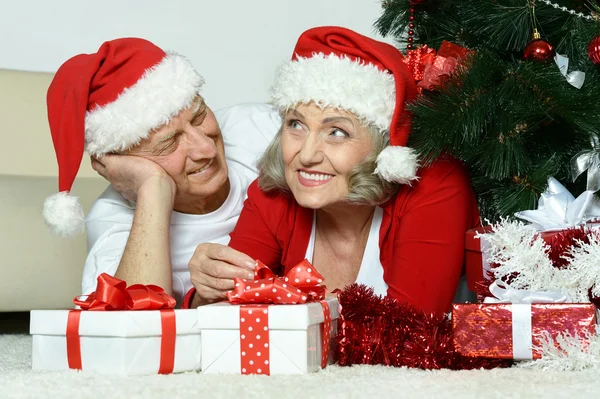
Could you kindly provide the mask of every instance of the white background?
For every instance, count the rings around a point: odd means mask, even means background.
[[[0,0],[0,68],[53,72],[66,60],[75,54],[96,52],[102,42],[119,37],[134,36],[146,38],[166,50],[172,50],[187,56],[207,81],[203,93],[209,104],[215,109],[242,102],[263,102],[268,100],[268,90],[277,66],[290,57],[299,34],[308,28],[321,25],[341,25],[380,40],[372,25],[382,12],[379,0],[179,0],[24,0],[16,1]]]

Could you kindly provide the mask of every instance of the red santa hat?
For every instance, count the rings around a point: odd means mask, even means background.
[[[410,71],[403,61],[404,57],[395,47],[362,35],[348,29],[339,27],[317,27],[306,31],[299,37],[292,59],[281,67],[271,92],[272,102],[281,109],[287,109],[301,103],[314,103],[322,107],[334,107],[352,112],[365,122],[379,128],[382,133],[389,132],[390,144],[378,155],[376,173],[386,180],[408,185],[415,178],[418,166],[417,154],[413,149],[406,147],[411,125],[411,118],[404,105],[417,96],[417,87]]]
[[[81,232],[84,226],[84,214],[79,200],[70,193],[85,151],[94,156],[126,150],[148,137],[151,130],[167,123],[182,110],[190,106],[198,94],[204,80],[195,70],[189,61],[181,55],[165,52],[149,41],[137,38],[122,38],[103,43],[97,53],[77,55],[65,62],[56,73],[47,93],[48,118],[58,164],[58,192],[45,200],[43,210],[44,219],[53,233],[64,236],[69,236]]]

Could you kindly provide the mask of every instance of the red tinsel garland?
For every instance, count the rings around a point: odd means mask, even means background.
[[[447,315],[439,316],[422,312],[388,297],[380,297],[374,294],[373,289],[364,285],[353,284],[338,293],[343,319],[334,347],[334,353],[338,364],[344,366],[356,364],[379,364],[398,367],[406,367],[426,369],[469,369],[507,367],[513,363],[509,360],[465,357],[457,353],[454,349],[452,338],[452,324]]]

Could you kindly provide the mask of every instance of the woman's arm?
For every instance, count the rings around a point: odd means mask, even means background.
[[[392,265],[385,269],[384,277],[388,286],[388,294],[427,312],[443,313],[449,311],[463,269],[464,253],[464,239],[466,230],[479,225],[479,216],[469,177],[464,167],[459,162],[452,160],[441,160],[423,172],[421,179],[413,188],[400,193],[391,225],[393,241],[392,259],[387,260]]]
[[[279,267],[281,260],[281,249],[274,233],[280,219],[276,216],[280,211],[280,206],[277,201],[267,197],[258,187],[256,180],[249,186],[247,198],[237,223],[231,235],[231,240],[228,246],[216,244],[200,244],[197,248],[189,263],[191,280],[195,288],[187,294],[183,307],[195,307],[216,301],[225,299],[228,290],[233,289],[233,281],[235,277],[253,279],[254,260],[259,259],[264,263],[274,268]]]
[[[231,240],[228,246],[248,255],[254,259],[259,259],[266,265],[274,269],[278,268],[281,264],[282,249],[277,239],[276,234],[283,217],[286,217],[287,201],[280,195],[269,197],[258,186],[256,179],[248,188],[248,197],[244,203],[244,206],[237,223],[231,234]]]

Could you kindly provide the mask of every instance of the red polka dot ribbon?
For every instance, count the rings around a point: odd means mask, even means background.
[[[321,305],[323,310],[324,318],[324,322],[321,328],[321,346],[322,350],[321,363],[321,368],[325,368],[327,366],[328,362],[330,346],[331,314],[329,304],[325,301],[321,301]]]
[[[259,374],[270,375],[270,341],[268,319],[268,304],[301,304],[323,300],[325,296],[326,288],[323,284],[323,276],[318,273],[308,260],[304,260],[287,272],[284,276],[278,277],[265,265],[257,259],[255,269],[255,280],[234,278],[235,289],[227,293],[229,301],[233,304],[243,304],[240,308],[240,348],[241,374]],[[321,367],[326,367],[328,361],[331,323],[331,315],[329,306],[326,301],[321,301],[324,315],[324,322],[322,326],[321,337],[322,352]]]
[[[235,289],[227,293],[228,300],[233,304],[302,304],[308,302],[322,300],[325,296],[326,287],[322,284],[323,276],[318,273],[307,259],[292,268],[284,276],[278,277],[265,265],[261,261],[256,261],[254,280],[234,278]]]
[[[268,305],[242,305],[240,308],[240,355],[241,373],[245,375],[254,374],[270,375],[270,332],[268,322]],[[321,301],[324,317],[324,321],[321,327],[321,368],[325,368],[328,363],[330,344],[331,316],[329,304],[325,301]]]
[[[240,307],[240,347],[241,369],[241,374],[257,374],[270,375],[270,347],[268,320],[268,305],[244,305]]]

